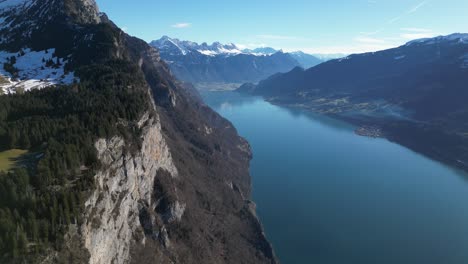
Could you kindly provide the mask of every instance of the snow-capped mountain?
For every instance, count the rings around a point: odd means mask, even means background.
[[[312,55],[325,62],[330,60],[342,58],[347,56],[348,54],[339,53],[333,54],[324,54],[314,53]]]
[[[153,41],[149,44],[159,49],[161,53],[163,53],[174,56],[181,55],[186,55],[190,53],[197,52],[207,56],[226,55],[233,55],[245,53],[233,43],[224,45],[219,42],[215,42],[210,45],[206,43],[199,44],[195,42],[189,41],[183,41],[175,38],[171,38],[167,36],[163,36],[161,39]]]
[[[183,43],[177,39],[173,39],[166,36],[165,36],[160,39],[149,43],[153,46],[158,47],[158,49],[162,52],[172,55],[185,55],[191,51],[185,46],[188,46],[193,43],[187,41],[187,42]]]
[[[322,62],[322,61],[311,55],[303,53],[285,53],[281,50],[277,50],[269,47],[265,47],[254,49],[242,49],[234,44],[223,44],[219,42],[215,42],[211,45],[206,43],[199,44],[191,41],[184,41],[166,36],[152,42],[149,44],[160,50],[161,56],[169,65],[174,74],[180,79],[187,82],[198,83],[232,83],[255,82],[277,73],[287,72],[296,67],[308,68],[316,65]]]
[[[275,49],[271,47],[262,47],[251,49],[242,49],[233,43],[227,44],[223,44],[219,42],[215,42],[210,45],[205,42],[201,44],[196,43],[196,42],[180,40],[176,38],[171,38],[167,36],[164,36],[158,40],[153,41],[149,44],[159,49],[162,53],[173,56],[183,55],[184,56],[193,53],[200,53],[209,56],[216,56],[220,55],[227,56],[232,56],[242,54],[258,56],[270,56],[279,52],[284,52],[281,50]],[[324,61],[316,56],[305,53],[301,51],[288,53],[297,59],[298,59],[302,67],[307,68],[314,66]],[[333,58],[340,57],[344,57],[344,55],[340,56],[333,56]],[[300,62],[306,60],[305,65]],[[314,64],[310,62],[314,60]]]
[[[259,55],[270,55],[280,51],[270,47],[259,47],[261,48],[249,49],[244,49],[243,52],[248,54]]]
[[[453,44],[468,44],[468,34],[466,33],[455,33],[450,35],[444,36],[440,36],[432,38],[426,38],[418,39],[411,41],[406,44],[406,46],[421,45],[430,45],[444,43],[449,42],[453,42]]]
[[[257,91],[261,90],[268,94],[277,93],[295,93],[299,91],[313,90],[319,87],[325,92],[340,91],[344,93],[352,93],[355,97],[358,93],[366,93],[380,94],[385,92],[385,96],[399,97],[406,93],[415,92],[411,95],[419,96],[423,95],[427,97],[429,92],[422,93],[414,91],[423,86],[431,87],[431,91],[446,95],[457,86],[464,91],[465,82],[459,83],[457,79],[450,77],[459,74],[465,78],[468,67],[468,34],[458,34],[413,40],[399,47],[382,51],[351,55],[323,63],[318,66],[300,73],[296,71],[281,75],[277,75],[264,81],[257,87]],[[290,83],[301,80],[294,85],[295,89],[291,89],[284,83]],[[389,90],[398,90],[398,93],[388,93]],[[407,102],[410,98],[406,97],[400,99]],[[402,81],[402,85],[395,85],[398,81]],[[337,72],[342,78],[337,78]],[[440,96],[436,99],[441,100]]]

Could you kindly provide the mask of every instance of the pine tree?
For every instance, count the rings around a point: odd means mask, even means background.
[[[28,149],[32,146],[31,145],[28,135],[25,134],[27,133],[24,133],[21,139],[21,148],[24,149]]]
[[[18,252],[19,254],[24,255],[27,251],[28,246],[28,242],[27,237],[24,231],[23,230],[19,230],[18,235],[18,243],[17,241],[18,247]]]
[[[19,254],[18,249],[18,245],[16,235],[15,233],[10,233],[9,236],[9,244],[8,242],[10,249],[9,247],[9,252],[11,252],[13,258],[17,258]]]
[[[11,132],[10,130],[9,137],[9,148],[12,149],[16,148],[18,139],[18,135],[16,130],[12,130]]]

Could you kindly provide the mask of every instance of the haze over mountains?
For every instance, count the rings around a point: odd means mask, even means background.
[[[206,43],[199,44],[191,41],[183,41],[165,36],[160,39],[153,41],[149,44],[159,50],[162,58],[166,61],[174,74],[180,79],[187,82],[198,83],[233,83],[256,82],[278,72],[286,72],[298,66],[308,68],[317,65],[324,61],[311,55],[301,52],[285,53],[280,50],[276,50],[268,47],[252,49],[242,49],[233,44],[223,44],[216,42],[210,45]]]
[[[334,115],[361,124],[375,125],[381,129],[384,136],[438,159],[466,169],[468,164],[468,155],[466,150],[468,146],[468,105],[466,101],[468,97],[468,34],[454,34],[446,36],[412,41],[400,47],[383,51],[349,56],[341,59],[329,61],[307,70],[297,68],[285,74],[277,74],[261,82],[257,85],[247,84],[238,90],[263,96],[277,103],[305,108],[312,111]]]

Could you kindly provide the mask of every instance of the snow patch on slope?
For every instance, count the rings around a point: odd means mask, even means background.
[[[350,56],[348,56],[341,58],[337,59],[338,62],[342,62],[346,61],[350,59]]]
[[[457,41],[457,43],[468,44],[468,34],[455,33],[450,35],[444,36],[440,36],[433,38],[428,38],[418,39],[411,41],[406,44],[406,46],[408,46],[416,44],[426,44],[424,45],[434,44],[445,41]]]
[[[213,56],[217,55],[217,52],[209,50],[197,50],[198,52],[204,55],[209,56]]]
[[[68,62],[66,59],[54,57],[55,49],[52,49],[40,51],[31,51],[30,49],[26,49],[19,53],[11,53],[3,51],[0,51],[0,76],[6,79],[6,83],[0,84],[0,89],[5,93],[14,93],[18,91],[29,91],[33,89],[39,89],[54,85],[65,84],[71,84],[80,81],[75,77],[74,72],[65,72],[65,66]],[[17,71],[16,75],[6,71],[4,65],[6,64],[11,64]],[[11,60],[13,56],[17,62]]]
[[[202,54],[208,56],[225,55],[229,56],[231,55],[235,55],[242,54],[244,53],[240,50],[236,48],[232,49],[229,49],[220,47],[213,50],[204,50],[200,49],[196,51]]]
[[[170,44],[171,43],[178,48],[183,55],[185,55],[189,52],[184,48],[180,46],[182,45],[178,45],[180,44],[172,40],[169,40]]]

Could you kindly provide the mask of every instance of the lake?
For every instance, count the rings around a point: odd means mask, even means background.
[[[358,136],[354,132],[355,126],[323,116],[295,111],[272,105],[261,98],[229,92],[204,92],[203,96],[206,103],[234,124],[240,134],[251,143],[254,158],[251,163],[253,198],[268,238],[272,244],[282,264],[312,263],[325,264],[468,264],[468,175],[427,158],[408,149],[383,139],[375,139]]]

